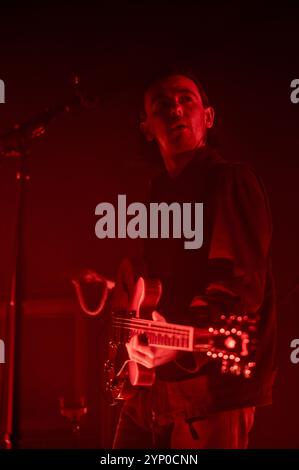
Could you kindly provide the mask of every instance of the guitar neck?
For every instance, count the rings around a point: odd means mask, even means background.
[[[206,351],[208,345],[207,340],[208,334],[206,330],[202,330],[202,342],[198,342],[198,338],[200,337],[198,329],[190,326],[154,321],[137,318],[130,319],[126,318],[117,317],[113,319],[113,327],[122,332],[126,332],[128,337],[135,335],[145,335],[149,346],[153,346],[166,348],[183,351],[190,351],[199,350]],[[195,334],[197,339],[196,346],[195,343]]]

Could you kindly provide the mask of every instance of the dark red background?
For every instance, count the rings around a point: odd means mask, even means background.
[[[34,314],[29,304],[27,316],[26,347],[24,354],[22,420],[26,446],[62,446],[71,444],[68,424],[59,415],[58,396],[70,386],[73,342],[72,312],[65,308],[61,299],[75,298],[69,278],[87,266],[113,279],[125,248],[134,249],[133,241],[99,240],[94,235],[95,205],[106,200],[114,202],[117,194],[127,193],[132,200],[142,200],[146,187],[146,169],[141,160],[142,146],[137,130],[137,91],[153,68],[170,61],[190,64],[199,72],[216,109],[220,149],[227,158],[245,160],[254,164],[263,178],[269,194],[274,223],[273,258],[279,304],[279,351],[280,371],[276,385],[274,406],[259,410],[251,441],[251,447],[299,447],[298,431],[299,405],[297,398],[299,367],[290,363],[290,341],[299,336],[298,251],[299,140],[298,133],[299,106],[290,102],[290,81],[298,76],[298,42],[299,9],[288,7],[238,8],[231,6],[204,7],[191,2],[147,2],[142,6],[135,1],[121,5],[96,6],[84,2],[80,4],[12,6],[0,9],[0,33],[1,53],[0,76],[6,83],[6,104],[0,105],[0,131],[4,132],[17,122],[23,122],[48,106],[62,102],[73,94],[69,78],[72,72],[79,71],[84,86],[90,93],[99,96],[99,106],[61,116],[52,123],[46,135],[33,146],[30,160],[31,178],[28,197],[26,239],[26,297],[38,303]],[[81,446],[108,446],[116,411],[107,410],[100,393],[102,350],[98,345],[104,342],[105,323],[103,319],[85,320],[89,346],[85,352],[89,367],[85,386],[90,398],[90,412],[85,423]],[[0,162],[0,291],[2,310],[7,302],[12,268],[16,162],[7,159]],[[51,298],[55,303],[48,313]]]

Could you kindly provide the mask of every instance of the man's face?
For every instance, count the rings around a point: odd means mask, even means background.
[[[156,141],[164,158],[171,158],[180,153],[187,152],[202,146],[205,142],[207,129],[213,126],[214,112],[212,107],[204,108],[199,90],[194,82],[190,79],[182,75],[173,75],[158,82],[148,89],[145,95],[145,107],[146,117],[142,125],[142,129],[148,139]]]

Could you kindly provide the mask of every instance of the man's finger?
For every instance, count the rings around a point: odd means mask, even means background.
[[[152,360],[147,358],[145,358],[145,356],[135,351],[130,355],[130,359],[146,367],[147,368],[153,368],[154,366],[154,364]]]
[[[153,311],[152,313],[152,317],[154,321],[166,322],[166,321],[165,317],[158,312],[157,311]]]
[[[149,359],[152,360],[155,356],[155,350],[152,348],[141,343],[134,341],[135,342],[126,343],[126,347],[128,352],[130,356],[136,352],[145,359]]]
[[[156,348],[153,348],[147,345],[140,341],[140,340],[137,334],[135,337],[134,335],[133,341],[129,341],[131,342],[126,344],[132,345],[131,346],[131,348],[148,357],[152,359],[155,355],[156,351]]]

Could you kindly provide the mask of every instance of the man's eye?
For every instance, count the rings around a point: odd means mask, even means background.
[[[163,109],[167,108],[171,106],[171,102],[170,101],[165,99],[166,100],[160,100],[159,105],[159,107]]]
[[[181,95],[180,100],[181,103],[188,103],[193,101],[193,99],[191,95],[185,94],[187,95]]]
[[[168,109],[171,105],[171,103],[167,100],[158,100],[153,107],[153,111],[156,112],[158,112],[162,110]]]

